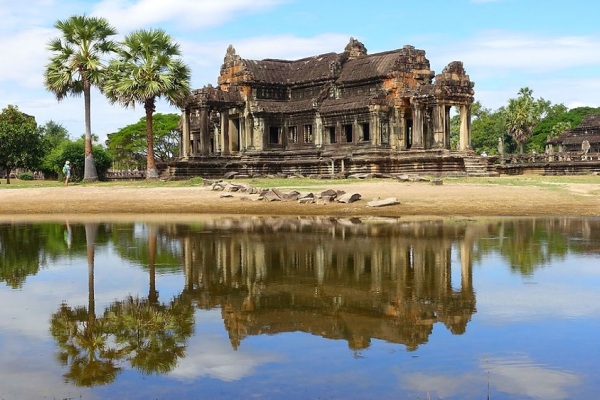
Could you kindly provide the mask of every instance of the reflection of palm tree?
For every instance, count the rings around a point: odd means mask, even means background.
[[[107,348],[107,341],[108,335],[105,325],[102,321],[96,321],[94,316],[84,307],[69,308],[64,302],[57,313],[52,315],[50,332],[60,347],[58,358],[63,365],[69,365],[69,371],[63,376],[68,380],[79,386],[92,386],[105,384],[113,382],[121,368],[114,365],[119,355],[117,349]]]
[[[155,265],[157,246],[157,227],[149,224],[148,231],[149,291],[147,299],[130,297],[124,301],[113,303],[105,313],[105,318],[109,323],[118,343],[123,346],[123,350],[131,364],[135,368],[146,374],[168,372],[176,366],[178,358],[185,357],[185,342],[193,331],[193,308],[190,301],[185,301],[183,297],[174,298],[168,306],[158,303],[158,291],[156,290]]]
[[[70,365],[69,372],[64,375],[66,379],[80,386],[92,386],[113,382],[121,368],[114,365],[119,355],[119,350],[112,348],[108,348],[108,333],[104,321],[96,319],[94,292],[94,248],[98,228],[98,224],[85,224],[87,248],[88,272],[88,308],[82,307],[70,308],[64,302],[58,311],[51,317],[51,334],[57,341],[60,348],[58,355],[59,360],[65,365]]]
[[[185,356],[185,343],[187,339],[193,332],[193,307],[189,301],[184,301],[182,297],[175,298],[167,305],[154,303],[149,299],[135,298],[131,296],[126,300],[113,303],[105,313],[105,319],[110,326],[110,330],[116,337],[117,344],[121,345],[125,356],[130,362],[133,367],[146,374],[170,372],[177,364],[177,360]]]

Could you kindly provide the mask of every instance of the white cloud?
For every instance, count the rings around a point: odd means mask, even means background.
[[[450,56],[454,59],[462,60],[469,69],[480,68],[489,69],[494,72],[500,70],[504,73],[511,70],[517,70],[535,73],[561,70],[567,68],[595,66],[600,64],[600,36],[595,35],[585,36],[544,36],[508,31],[487,31],[481,33],[473,39],[457,43],[455,46],[447,46],[445,51],[441,49],[446,57]]]
[[[199,1],[177,0],[166,1],[162,0],[142,0],[135,2],[124,0],[105,0],[94,6],[93,14],[107,18],[115,26],[120,30],[131,30],[153,25],[164,21],[176,22],[178,27],[190,29],[205,29],[222,25],[242,14],[262,12],[286,1],[282,0],[207,0]]]

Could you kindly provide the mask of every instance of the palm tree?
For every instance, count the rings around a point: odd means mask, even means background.
[[[172,105],[181,107],[189,92],[190,71],[180,58],[181,54],[179,47],[165,31],[157,29],[135,31],[126,36],[118,53],[118,58],[110,62],[106,79],[102,89],[112,103],[118,102],[125,107],[134,107],[135,103],[144,104],[146,117],[147,159],[147,179],[158,179],[158,174],[154,157],[152,121],[156,99],[161,97],[165,99]]]
[[[47,90],[54,93],[58,101],[68,96],[80,96],[83,92],[85,111],[85,155],[84,180],[90,182],[97,181],[98,177],[93,157],[92,146],[90,107],[91,85],[99,86],[105,68],[100,57],[110,54],[116,50],[116,42],[107,39],[118,32],[103,18],[85,16],[73,16],[63,21],[57,21],[55,27],[61,31],[62,36],[53,39],[48,43],[48,48],[53,54],[46,68],[44,76],[45,86]]]
[[[542,99],[534,100],[532,96],[533,91],[527,87],[520,89],[519,96],[515,99],[509,99],[509,103],[506,109],[504,109],[505,125],[510,136],[512,136],[519,145],[520,153],[523,153],[523,143],[532,136],[534,129],[540,121],[544,110],[545,103]]]

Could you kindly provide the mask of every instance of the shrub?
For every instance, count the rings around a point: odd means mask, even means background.
[[[34,176],[33,173],[29,172],[23,172],[18,175],[18,179],[23,180],[34,180]]]

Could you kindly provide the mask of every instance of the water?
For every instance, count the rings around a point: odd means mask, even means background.
[[[163,220],[57,219],[45,222],[5,221],[0,224],[0,399],[76,398],[181,399],[214,398],[338,398],[551,399],[596,398],[600,392],[600,350],[600,219],[567,218],[403,221],[397,220],[246,218],[186,219],[166,216]]]

